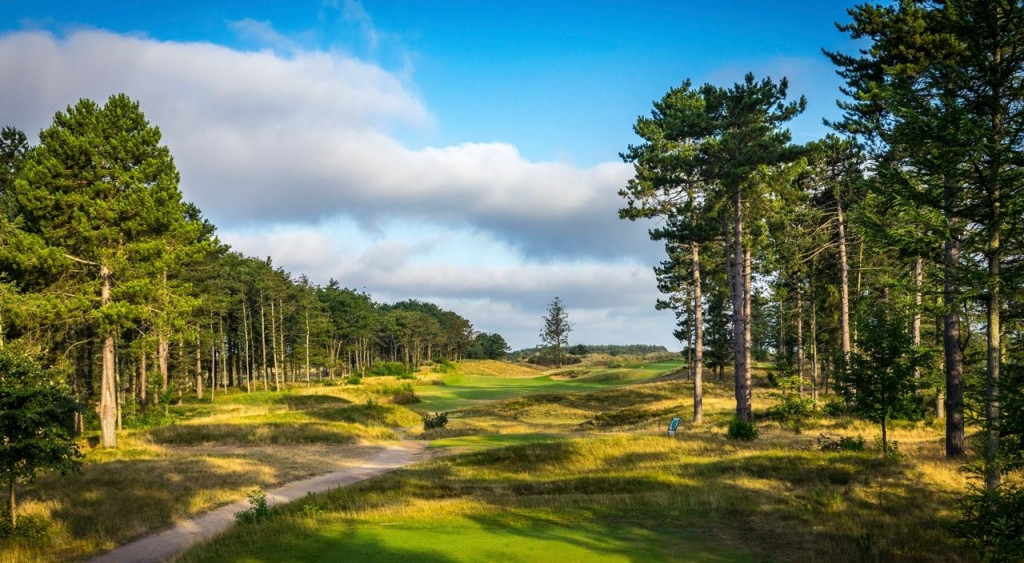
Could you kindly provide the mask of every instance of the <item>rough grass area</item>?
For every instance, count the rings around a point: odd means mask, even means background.
[[[912,464],[887,461],[873,452],[825,453],[767,443],[737,444],[715,435],[690,435],[677,439],[660,436],[601,436],[513,445],[442,458],[349,488],[313,496],[287,508],[274,520],[257,528],[246,525],[188,553],[181,561],[369,560],[472,561],[651,561],[836,560],[951,561],[970,559],[945,534],[955,491]]]
[[[44,474],[33,484],[19,487],[20,515],[38,516],[52,523],[45,538],[30,542],[0,540],[0,562],[68,561],[105,551],[143,534],[170,526],[173,522],[243,498],[254,488],[268,488],[315,474],[325,473],[354,465],[380,451],[376,443],[398,439],[395,428],[419,426],[420,415],[402,406],[366,400],[373,390],[324,387],[279,392],[218,393],[214,402],[195,402],[168,407],[164,425],[120,432],[118,450],[86,449],[87,457],[81,472],[62,478]]]
[[[492,360],[464,360],[456,363],[456,368],[454,373],[465,375],[481,375],[493,377],[515,378],[526,377],[536,377],[543,374],[543,370],[537,368],[536,366]]]
[[[481,404],[492,401],[541,393],[561,393],[597,390],[651,380],[664,374],[669,370],[682,364],[678,362],[664,362],[670,367],[665,369],[623,368],[609,369],[603,368],[592,371],[590,375],[568,379],[545,375],[533,377],[496,377],[456,372],[443,378],[444,385],[435,385],[416,387],[422,403],[414,405],[416,409],[424,412],[449,411]]]

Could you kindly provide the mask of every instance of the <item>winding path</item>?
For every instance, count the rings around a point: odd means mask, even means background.
[[[158,563],[170,560],[194,544],[212,537],[230,528],[235,522],[235,514],[250,507],[247,501],[240,501],[177,523],[173,528],[146,536],[90,560],[91,563],[111,563],[120,562],[143,563]],[[267,504],[271,506],[296,500],[312,492],[320,492],[344,486],[377,476],[419,460],[427,442],[404,442],[399,445],[386,447],[381,453],[357,466],[289,483],[280,487],[266,491]]]

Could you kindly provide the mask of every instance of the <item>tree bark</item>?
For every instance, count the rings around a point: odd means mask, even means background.
[[[9,482],[9,496],[8,500],[9,518],[12,526],[17,526],[16,494],[15,488],[16,482],[16,478],[12,475]]]
[[[308,309],[305,312],[306,336],[305,365],[305,378],[307,387],[311,386],[310,379],[310,333],[309,314]]]
[[[911,343],[915,349],[921,345],[921,326],[922,318],[921,314],[922,298],[921,288],[923,283],[923,256],[918,256],[915,261],[914,274],[914,299],[915,305],[912,323]],[[920,379],[920,368],[916,365],[913,369],[913,375],[914,379]]]
[[[262,346],[261,345],[262,359],[262,372],[263,388],[266,392],[268,388],[268,378],[269,378],[267,362],[267,353],[265,325],[265,306],[263,294],[261,291],[260,298],[261,332]]]
[[[1000,405],[999,401],[1001,368],[1001,293],[1000,289],[1001,265],[1000,236],[997,224],[991,226],[992,232],[990,236],[988,262],[989,287],[987,303],[988,326],[987,331],[986,406],[986,416],[985,429],[986,439],[984,459],[985,463],[985,483],[987,491],[994,491],[999,487],[1001,480],[1001,473],[998,461],[1000,436]],[[998,214],[998,202],[995,207]]]
[[[694,288],[693,303],[694,335],[694,373],[693,377],[694,393],[694,424],[702,424],[703,414],[703,321],[702,298],[699,246],[696,242],[691,245],[692,251],[693,281]]]
[[[195,379],[197,399],[203,399],[203,382],[202,375],[201,352],[201,341],[199,327],[197,327],[196,332],[195,365]]]
[[[116,419],[117,415],[114,334],[109,333],[104,336],[102,354],[101,392],[99,411],[101,426],[101,442],[103,447],[115,448],[117,444],[116,437]],[[107,266],[101,264],[100,268],[101,286],[101,306],[107,306],[111,299],[111,272]]]
[[[957,232],[957,219],[950,219],[953,235],[945,242],[944,263],[944,305],[945,309],[944,330],[944,343],[946,382],[946,442],[946,457],[956,458],[964,455],[964,429],[963,406],[964,397],[963,364],[963,354],[961,339],[958,269],[960,250],[960,241]]]
[[[736,415],[739,420],[749,423],[751,416],[750,391],[750,343],[749,270],[748,272],[750,252],[744,248],[742,218],[742,196],[740,188],[736,186],[734,198],[734,207],[732,253],[732,285],[734,348]]]
[[[796,308],[797,368],[797,372],[799,383],[799,394],[802,398],[804,391],[804,356],[803,311],[803,298],[802,291],[799,287],[796,292],[797,301]]]
[[[851,351],[849,289],[849,272],[845,226],[845,218],[841,199],[837,196],[837,226],[838,246],[840,262],[840,319],[841,349],[844,362],[844,372],[849,363]]]
[[[271,336],[272,352],[274,367],[273,366],[275,391],[280,391],[280,365],[278,357],[277,335],[276,326],[276,317],[274,304],[274,300],[270,299],[271,309]]]

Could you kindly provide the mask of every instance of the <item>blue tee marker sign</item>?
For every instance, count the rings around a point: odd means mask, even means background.
[[[670,421],[668,429],[668,436],[674,436],[677,428],[680,422],[680,418],[676,417]]]

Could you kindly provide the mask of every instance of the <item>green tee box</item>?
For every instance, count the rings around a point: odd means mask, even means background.
[[[668,436],[674,436],[677,428],[680,422],[680,418],[676,417],[671,419],[668,429]]]

